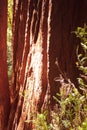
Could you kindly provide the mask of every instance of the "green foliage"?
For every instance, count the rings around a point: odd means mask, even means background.
[[[69,96],[64,99],[62,98],[63,96],[61,93],[56,95],[58,96],[53,98],[58,102],[59,106],[58,107],[58,112],[56,114],[56,118],[59,117],[59,120],[55,119],[55,122],[57,126],[58,124],[58,129],[60,130],[62,129],[66,130],[70,128],[74,130],[78,128],[79,124],[80,126],[83,119],[84,120],[86,118],[87,114],[87,104],[86,106],[87,101],[86,103],[87,98],[84,97],[86,96],[82,96],[78,91],[76,88],[74,88],[71,93],[70,93],[67,95]],[[54,114],[53,117],[54,119]],[[59,97],[60,95],[60,99]],[[60,129],[59,128],[60,125]]]
[[[78,77],[78,82],[80,86],[80,88],[84,91],[85,94],[87,92],[83,90],[86,90],[87,88],[86,82],[87,80],[87,27],[85,24],[83,28],[81,27],[77,27],[77,30],[74,32],[77,38],[78,37],[80,40],[80,44],[77,48],[76,55],[77,53],[77,60],[76,64],[78,68],[81,72],[81,74],[79,78]],[[82,50],[83,51],[80,51],[80,47]]]
[[[41,114],[37,113],[37,117],[33,120],[34,125],[35,123],[36,130],[49,130],[50,128],[50,127],[47,122],[47,112],[46,111],[42,113]]]
[[[84,25],[83,29],[82,27],[78,27],[76,31],[75,32],[76,36],[80,39],[80,46],[82,50],[81,54],[80,52],[79,54],[79,45],[77,48],[77,60],[78,60],[76,64],[78,68],[81,72],[81,74],[79,78],[78,77],[78,82],[81,89],[83,90],[83,94],[85,95],[85,99],[84,106],[83,116],[86,118],[83,122],[78,128],[78,130],[87,130],[87,117],[86,119],[87,115],[85,117],[85,115],[87,112],[87,84],[86,86],[87,82],[87,25]],[[86,109],[86,113],[85,111]]]
[[[35,118],[31,120],[34,124],[36,128],[36,130],[86,130],[87,126],[87,120],[85,120],[87,116],[87,98],[86,98],[80,94],[76,88],[74,88],[71,93],[69,93],[67,97],[64,99],[62,94],[57,93],[56,98],[54,95],[54,99],[55,99],[57,103],[54,108],[50,113],[50,120],[51,120],[49,124],[48,119],[48,115],[46,111],[41,113],[42,114],[38,113],[37,114]]]
[[[50,124],[48,124],[47,120],[48,116],[47,111],[45,111],[41,113],[33,114],[31,115],[31,119],[29,120],[24,121],[27,123],[33,123],[35,127],[35,130],[52,130],[49,128],[51,128]]]

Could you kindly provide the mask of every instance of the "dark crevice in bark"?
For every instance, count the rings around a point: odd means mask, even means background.
[[[38,36],[40,25],[41,13],[42,5],[42,1],[40,0],[39,1],[37,5],[37,9],[35,10],[36,12],[36,18],[35,22],[34,35],[34,43],[36,43]]]
[[[22,96],[21,99],[17,99],[20,100],[21,103],[19,104],[18,102],[19,106],[18,104],[17,114],[15,119],[17,123],[18,126],[20,120],[22,109],[22,107],[24,99]],[[15,124],[14,123],[14,125],[15,125]]]
[[[20,17],[19,15],[20,20],[18,32],[18,39],[17,41],[18,43],[17,53],[16,56],[17,54],[16,59],[18,59],[18,66],[20,66],[22,59],[23,51],[25,39],[25,31],[26,25],[27,13],[28,5],[28,1],[27,0],[23,2],[22,1],[20,8]]]
[[[17,96],[14,102],[11,106],[11,108],[9,120],[7,130],[12,130],[13,123],[14,119],[17,106],[18,102],[18,98]]]
[[[15,7],[15,12],[13,18],[13,31],[12,29],[13,35],[12,41],[13,45],[13,72],[12,85],[12,91],[11,89],[12,95],[16,96],[14,94],[16,89],[17,77],[17,69],[15,68],[16,64],[17,56],[18,42],[18,35],[20,20],[20,11],[21,1],[19,1],[18,6],[18,8],[15,2],[15,5],[14,9]],[[16,23],[15,21],[16,19]],[[14,19],[15,19],[15,20],[14,21]]]
[[[15,68],[16,60],[16,54],[18,46],[18,33],[20,20],[20,9],[21,3],[19,0],[18,6],[16,10],[14,11],[17,13],[14,14],[13,21],[13,40],[12,38],[13,46],[13,70]],[[15,6],[17,6],[16,4],[15,2]],[[15,19],[15,20],[14,21],[14,19]],[[16,33],[15,34],[15,32],[16,32]]]
[[[32,130],[32,124],[31,123],[27,124],[29,123],[25,123],[24,128],[24,130]]]

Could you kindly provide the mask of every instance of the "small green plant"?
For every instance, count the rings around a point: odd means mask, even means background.
[[[78,27],[76,31],[75,30],[75,34],[80,40],[80,44],[77,48],[77,63],[76,64],[78,68],[81,72],[79,79],[78,77],[78,81],[80,88],[81,89],[82,89],[84,97],[85,95],[84,107],[83,114],[84,120],[82,124],[78,127],[78,130],[87,130],[87,117],[86,119],[87,115],[87,26],[85,23],[84,27]],[[81,46],[82,51],[80,53],[80,49],[79,49]]]
[[[49,130],[50,128],[49,124],[47,122],[47,112],[45,110],[44,112],[40,114],[38,112],[36,117],[33,121],[33,122],[36,128],[36,130]]]
[[[77,30],[74,32],[77,38],[78,37],[80,40],[80,45],[77,46],[77,51],[76,52],[77,56],[77,60],[76,64],[78,68],[81,72],[79,79],[78,77],[78,82],[80,86],[80,87],[86,95],[87,87],[87,83],[86,85],[87,79],[87,25],[84,25],[83,29],[82,27],[77,27]],[[82,50],[83,51],[80,51],[80,47]]]
[[[29,120],[25,120],[26,123],[32,123],[34,126],[34,130],[51,130],[51,126],[49,122],[48,124],[47,117],[48,119],[47,111],[43,111],[45,112],[33,114],[31,115],[31,119]]]
[[[79,126],[80,124],[81,126],[82,119],[82,115],[84,119],[87,115],[87,109],[85,109],[85,104],[84,104],[86,99],[85,98],[85,97],[80,94],[76,88],[74,88],[71,93],[69,93],[67,97],[64,99],[62,98],[63,96],[61,93],[56,95],[58,96],[53,98],[58,102],[59,106],[58,107],[58,112],[56,114],[55,122],[58,127],[60,126],[60,129],[59,130],[63,129],[67,130],[65,129],[73,128],[73,130]],[[54,117],[55,112],[53,115],[53,119]],[[59,97],[60,95],[60,99]],[[58,117],[58,121],[57,119]],[[86,106],[87,108],[87,105]]]

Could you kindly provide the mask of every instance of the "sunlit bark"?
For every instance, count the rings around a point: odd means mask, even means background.
[[[30,114],[31,115],[35,114],[38,110],[39,113],[43,109],[52,109],[55,103],[53,99],[53,95],[55,95],[58,91],[60,86],[58,87],[57,88],[57,84],[54,80],[54,78],[59,76],[60,72],[60,71],[56,64],[55,63],[56,59],[58,60],[59,66],[63,73],[64,79],[70,78],[74,83],[77,76],[77,71],[75,67],[75,63],[76,59],[75,52],[77,42],[75,40],[71,31],[75,30],[77,26],[81,25],[83,23],[82,19],[83,19],[85,23],[87,20],[83,14],[84,14],[84,10],[87,9],[85,0],[81,1],[72,0],[68,1],[64,0],[32,0],[18,1],[14,0],[14,6],[13,29],[13,66],[12,89],[12,103],[13,103],[11,111],[9,123],[8,128],[8,130],[32,130],[34,126],[30,123],[26,123],[25,120],[30,120],[31,118]]]

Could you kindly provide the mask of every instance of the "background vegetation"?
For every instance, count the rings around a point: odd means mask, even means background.
[[[8,0],[8,22],[7,35],[7,58],[8,68],[8,72],[9,82],[11,80],[12,70],[12,14],[13,10],[12,12],[13,5],[13,1],[12,0]]]

